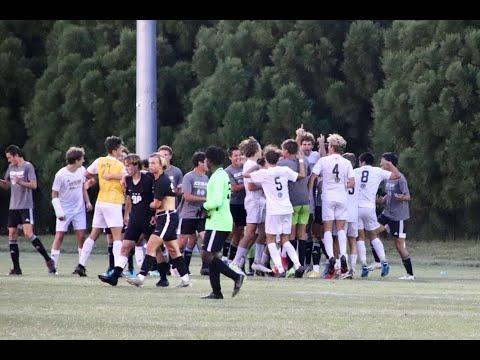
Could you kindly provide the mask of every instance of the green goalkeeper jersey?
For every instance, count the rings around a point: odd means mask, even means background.
[[[208,215],[205,227],[206,230],[214,230],[232,232],[233,220],[230,210],[230,202],[231,186],[229,177],[223,168],[218,168],[209,179],[207,187],[207,199],[203,206],[207,211]]]

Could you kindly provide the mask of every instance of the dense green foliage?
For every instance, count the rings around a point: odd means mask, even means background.
[[[250,135],[254,136],[264,144],[275,143],[294,135],[295,128],[301,123],[316,135],[336,131],[346,136],[349,151],[358,153],[371,149],[376,155],[393,150],[400,153],[400,168],[408,178],[414,200],[412,204],[417,235],[426,236],[478,236],[480,229],[475,216],[480,210],[480,184],[475,175],[480,169],[480,162],[476,157],[480,129],[478,91],[480,84],[480,30],[476,21],[346,21],[280,20],[180,21],[159,21],[157,27],[159,144],[170,144],[175,151],[174,162],[187,171],[192,153],[211,144],[227,147]],[[103,153],[103,141],[106,136],[116,134],[122,136],[130,150],[135,148],[135,58],[136,44],[135,21],[2,21],[0,25],[0,151],[11,143],[18,143],[38,169],[42,187],[39,192],[44,208],[48,210],[49,189],[55,173],[63,164],[63,155],[68,146],[79,145],[85,147],[89,161]],[[52,225],[51,216],[42,216],[40,223]],[[0,197],[2,204],[8,199],[3,191]],[[5,170],[6,162],[2,156],[0,167]]]

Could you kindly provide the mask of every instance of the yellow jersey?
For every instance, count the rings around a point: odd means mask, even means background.
[[[125,168],[122,162],[112,156],[108,155],[109,156],[97,158],[87,169],[88,172],[92,174],[98,174],[99,190],[97,201],[114,204],[124,204],[125,199],[124,190],[121,184],[120,180],[105,180],[104,175],[108,173],[111,174],[123,175],[125,171]]]

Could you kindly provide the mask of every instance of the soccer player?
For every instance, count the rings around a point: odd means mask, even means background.
[[[294,211],[292,218],[292,225],[290,242],[295,249],[298,244],[298,255],[300,263],[303,266],[305,262],[305,255],[307,235],[306,231],[306,227],[309,220],[310,212],[310,204],[308,183],[309,178],[304,176],[293,182],[288,182],[289,196]],[[308,160],[301,154],[299,154],[299,147],[296,141],[292,139],[288,139],[281,144],[283,159],[278,162],[278,166],[286,166],[296,173],[300,173],[300,167],[304,167],[304,172],[310,177],[310,170],[308,166]]]
[[[89,236],[85,241],[81,253],[79,262],[74,272],[82,277],[86,276],[86,268],[85,266],[96,241],[104,228],[110,228],[113,238],[113,254],[116,259],[120,254],[122,243],[122,236],[123,220],[122,207],[125,198],[124,191],[121,181],[125,171],[124,164],[117,159],[120,155],[122,147],[122,139],[115,136],[106,137],[105,145],[108,155],[103,157],[97,158],[87,169],[85,176],[92,179],[94,175],[98,175],[99,187],[99,191],[95,207],[92,223],[92,230]]]
[[[245,230],[244,237],[240,240],[234,260],[229,264],[235,271],[243,273],[241,269],[245,262],[245,258],[253,241],[256,241],[255,263],[260,265],[264,247],[265,233],[264,229],[266,200],[261,186],[253,184],[251,179],[244,180],[246,194],[244,203],[247,215],[246,220],[247,224]],[[260,144],[252,137],[248,138],[240,143],[240,149],[247,159],[243,167],[243,173],[247,172],[252,168],[257,166],[257,160],[262,157],[262,150]],[[249,186],[250,182],[253,185]]]
[[[384,277],[388,275],[390,267],[386,259],[384,247],[382,241],[376,236],[380,226],[377,220],[376,209],[376,195],[380,184],[386,180],[395,180],[400,178],[400,174],[394,165],[390,162],[385,161],[384,169],[373,166],[374,162],[374,156],[370,153],[362,153],[359,157],[359,168],[354,170],[356,181],[359,181],[358,210],[358,227],[365,230],[365,234],[379,257],[381,262],[382,268],[381,276]],[[367,277],[369,272],[366,262],[366,251],[364,242],[360,238],[357,244],[358,253],[362,266],[362,277]]]
[[[242,158],[240,150],[237,146],[233,146],[228,149],[228,153],[231,164],[225,170],[229,176],[231,187],[230,210],[232,215],[234,224],[231,236],[230,253],[228,258],[232,260],[234,259],[240,240],[243,236],[244,228],[246,225],[246,216],[247,216],[244,204],[245,197],[246,195],[243,177],[243,167]],[[228,249],[226,254],[224,250],[224,256],[227,257],[228,253]]]
[[[387,180],[385,188],[387,193],[381,200],[385,207],[378,220],[395,239],[396,248],[401,257],[402,261],[408,274],[399,278],[401,280],[415,280],[413,269],[409,253],[406,248],[406,234],[405,221],[410,218],[408,202],[411,200],[407,180],[403,174],[399,172],[400,176],[398,179],[391,179]],[[388,170],[390,163],[396,166],[398,162],[398,158],[395,153],[388,152],[383,154],[381,160],[381,167]]]
[[[189,172],[183,177],[182,186],[183,197],[181,206],[180,217],[180,237],[179,241],[180,249],[184,249],[184,257],[187,268],[190,274],[189,267],[193,250],[197,242],[197,235],[204,239],[206,215],[203,208],[203,204],[206,200],[208,179],[205,153],[201,152],[196,152],[192,158],[193,170]],[[202,269],[206,269],[206,265],[202,264]],[[200,273],[203,275],[204,271]]]
[[[230,201],[231,187],[229,177],[222,167],[225,156],[222,149],[211,145],[206,151],[207,166],[212,173],[211,177],[208,183],[207,194],[207,201],[202,205],[207,212],[205,240],[202,249],[202,258],[210,268],[209,274],[212,293],[202,298],[207,299],[223,299],[220,282],[220,273],[226,276],[234,281],[234,287],[232,297],[236,296],[239,292],[245,278],[245,275],[237,273],[228,266],[218,257],[217,253],[222,250],[225,241],[231,231],[233,224],[233,220],[230,211]]]
[[[33,165],[29,162],[24,160],[23,155],[19,147],[15,145],[10,145],[5,150],[7,160],[10,164],[6,171],[4,179],[0,179],[0,186],[5,190],[11,189],[8,219],[8,231],[10,252],[13,266],[8,275],[22,275],[19,260],[19,253],[17,227],[21,224],[26,238],[30,240],[32,244],[43,257],[45,261],[50,274],[56,274],[54,262],[48,254],[39,238],[34,234],[33,227],[34,221],[33,208],[34,206],[33,201],[32,190],[37,189],[37,183],[35,171]]]
[[[322,177],[322,217],[324,229],[324,243],[328,259],[328,273],[326,277],[331,279],[334,275],[335,270],[334,266],[335,262],[333,251],[333,241],[332,232],[333,224],[335,221],[337,227],[340,252],[341,268],[341,273],[344,274],[349,271],[346,259],[347,241],[345,230],[345,223],[348,217],[347,206],[347,188],[354,188],[355,184],[353,169],[351,164],[348,160],[343,158],[339,153],[346,147],[346,142],[342,136],[338,134],[332,134],[327,138],[328,146],[328,156],[320,158],[312,170],[311,182],[315,181],[317,176]]]
[[[171,164],[171,162],[173,155],[173,151],[171,147],[167,145],[163,145],[158,148],[157,152],[166,159],[168,165],[165,171],[166,174],[169,178],[173,185],[175,194],[179,197],[182,193],[182,189],[183,175],[181,170],[177,167]],[[178,200],[176,204],[178,207]]]
[[[287,270],[283,268],[281,258],[276,246],[276,238],[279,234],[281,244],[294,264],[295,273],[295,277],[301,278],[305,270],[303,266],[300,262],[296,251],[290,241],[292,222],[292,213],[295,211],[290,200],[288,186],[290,182],[295,182],[306,177],[306,169],[304,165],[304,159],[299,157],[300,164],[298,173],[294,171],[288,166],[277,166],[281,154],[279,150],[272,146],[267,146],[265,154],[265,158],[267,162],[267,169],[252,168],[253,172],[248,172],[244,173],[244,178],[250,178],[254,183],[261,184],[266,197],[266,216],[265,229],[267,240],[267,244],[270,255],[276,267],[278,274],[282,274]]]
[[[55,267],[58,268],[58,264],[62,242],[70,224],[72,224],[76,234],[79,257],[85,240],[86,220],[86,211],[92,211],[93,207],[90,201],[88,193],[84,186],[86,169],[83,166],[85,153],[83,148],[75,147],[70,147],[66,153],[66,165],[56,173],[52,187],[52,204],[54,208],[56,217],[56,232],[54,241],[52,245],[51,256],[55,263]]]
[[[149,168],[155,179],[154,186],[154,196],[153,201],[149,205],[151,209],[155,211],[155,229],[148,241],[146,254],[142,264],[140,273],[134,278],[127,279],[127,282],[138,287],[143,285],[145,278],[150,270],[157,268],[162,268],[162,263],[158,264],[157,251],[164,242],[168,251],[172,264],[177,270],[181,278],[181,283],[178,287],[186,287],[191,285],[190,280],[185,262],[179,248],[176,231],[179,223],[179,218],[175,207],[176,199],[176,195],[173,185],[165,171],[168,166],[168,161],[157,153],[155,153],[149,156]]]

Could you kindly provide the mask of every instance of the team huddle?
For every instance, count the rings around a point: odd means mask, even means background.
[[[246,276],[303,277],[334,279],[351,279],[356,275],[357,257],[361,266],[361,277],[366,277],[376,268],[380,268],[382,277],[388,276],[390,268],[380,234],[385,232],[393,236],[407,274],[399,279],[414,280],[412,264],[405,245],[410,196],[406,179],[396,167],[398,159],[395,153],[384,153],[377,168],[373,154],[363,153],[357,159],[353,153],[344,153],[346,141],[338,134],[317,138],[318,151],[314,151],[315,137],[301,126],[296,132],[296,139],[286,139],[280,146],[268,145],[263,149],[256,139],[251,137],[228,149],[230,165],[224,169],[225,151],[212,145],[204,152],[196,152],[192,158],[192,170],[183,176],[181,170],[171,164],[173,150],[165,144],[144,160],[124,147],[120,138],[112,136],[105,140],[107,155],[96,159],[88,168],[83,167],[85,153],[82,148],[72,147],[66,153],[67,165],[56,173],[52,188],[52,203],[56,218],[56,236],[49,256],[40,239],[33,233],[33,205],[32,192],[37,186],[33,165],[24,160],[20,149],[13,144],[4,151],[10,164],[0,187],[11,190],[8,224],[10,249],[13,266],[10,275],[21,275],[16,228],[21,225],[25,235],[45,260],[49,273],[56,274],[64,235],[72,223],[76,235],[79,255],[74,274],[87,277],[86,264],[97,240],[106,231],[109,244],[109,268],[98,279],[115,287],[122,276],[133,286],[142,286],[147,276],[156,274],[160,276],[157,287],[169,287],[168,275],[180,277],[179,287],[191,286],[190,261],[197,242],[201,243],[201,275],[209,275],[212,291],[205,299],[222,299],[220,273],[233,280],[233,297],[239,292]],[[87,190],[97,184],[99,189],[95,207],[91,204]],[[92,231],[85,240],[87,212],[93,210]],[[375,261],[374,265],[367,265],[366,240],[370,243]],[[323,273],[319,270],[322,253],[326,259]],[[133,255],[139,269],[138,275],[134,270]],[[383,211],[377,217],[377,206],[383,206]]]

